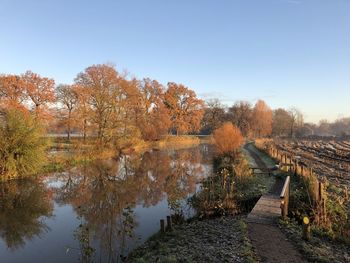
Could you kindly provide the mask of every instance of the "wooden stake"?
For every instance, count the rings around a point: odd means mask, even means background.
[[[306,215],[303,219],[303,239],[307,241],[311,240],[310,239],[310,232],[311,234],[310,227],[310,222],[308,217]]]
[[[172,223],[171,216],[167,216],[167,230],[171,231],[172,229]]]
[[[161,219],[160,222],[160,229],[161,233],[164,233],[165,231],[165,223],[164,219]]]

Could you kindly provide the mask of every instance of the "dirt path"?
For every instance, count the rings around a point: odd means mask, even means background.
[[[259,155],[260,154],[253,144],[249,143],[244,146],[245,149],[250,155],[254,160],[257,165],[261,171],[265,172],[268,171],[269,165],[266,164]],[[273,186],[269,191],[270,195],[271,194],[279,195],[283,187],[284,181],[283,179],[279,177],[275,177],[275,182]]]
[[[248,234],[256,253],[260,259],[260,262],[277,263],[293,263],[306,262],[296,248],[288,241],[286,237],[276,225],[261,224],[255,223],[248,223]],[[258,166],[262,171],[266,171],[269,165],[263,160],[262,155],[252,144],[248,144],[243,148],[245,148]],[[269,192],[269,194],[279,196],[280,191],[283,186],[283,179],[276,177],[276,181],[275,183]]]

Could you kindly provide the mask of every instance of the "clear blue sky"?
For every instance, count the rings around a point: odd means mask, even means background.
[[[113,62],[120,71],[127,69],[133,76],[154,78],[165,84],[169,81],[180,82],[195,90],[199,96],[205,99],[217,97],[227,104],[242,99],[254,102],[259,98],[264,99],[272,108],[297,106],[305,114],[306,120],[315,122],[323,118],[333,120],[339,117],[350,116],[350,0],[344,0],[149,0],[99,1],[77,0],[0,0],[0,73],[21,73],[29,69],[42,75],[54,78],[57,83],[71,83],[78,72],[93,64]]]

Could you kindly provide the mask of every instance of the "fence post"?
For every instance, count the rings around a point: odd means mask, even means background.
[[[304,167],[305,166],[301,165],[301,175],[303,178],[304,174]]]
[[[303,239],[307,241],[310,240],[310,222],[308,217],[306,215],[303,219]]]
[[[160,229],[161,233],[164,233],[165,231],[165,223],[164,219],[160,219]]]
[[[280,196],[281,200],[281,211],[282,217],[283,219],[287,218],[288,214],[289,199],[290,191],[290,176],[287,176]]]
[[[172,230],[172,223],[171,216],[167,216],[167,228],[168,230]]]

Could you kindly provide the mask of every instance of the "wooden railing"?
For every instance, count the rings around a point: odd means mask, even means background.
[[[289,198],[290,194],[290,176],[287,176],[283,187],[280,195],[281,203],[281,214],[284,219],[287,217],[288,213]]]

